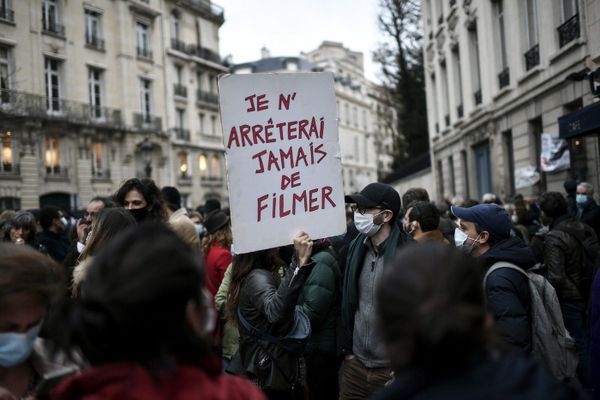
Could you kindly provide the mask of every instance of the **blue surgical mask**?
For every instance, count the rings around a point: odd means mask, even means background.
[[[236,256],[238,254],[235,251],[235,247],[233,243],[232,243],[230,247],[230,251],[232,256]]]
[[[576,194],[576,203],[579,205],[583,205],[587,203],[588,201],[588,195],[584,194]]]
[[[201,236],[204,232],[204,228],[203,224],[195,224],[196,231],[198,236]]]
[[[15,333],[11,332],[5,333],[0,333],[0,366],[7,368],[13,367],[25,361],[31,354],[33,346],[41,328],[42,322],[31,328],[26,333]]]

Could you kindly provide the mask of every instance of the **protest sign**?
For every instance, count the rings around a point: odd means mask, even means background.
[[[540,162],[541,170],[545,172],[556,172],[570,168],[570,153],[568,147],[568,143],[564,140],[552,135],[549,133],[541,133],[541,158]]]
[[[291,244],[296,233],[305,231],[314,239],[338,235],[345,232],[345,209],[333,74],[322,73],[249,74],[222,76],[219,81],[219,98],[226,157],[233,239],[237,253],[244,253]]]

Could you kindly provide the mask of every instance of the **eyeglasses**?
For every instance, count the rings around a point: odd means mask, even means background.
[[[363,215],[369,210],[373,210],[373,209],[382,211],[385,210],[379,207],[365,208],[361,208],[357,205],[356,204],[352,204],[350,207],[352,212],[354,213],[358,213],[357,212],[362,215]]]

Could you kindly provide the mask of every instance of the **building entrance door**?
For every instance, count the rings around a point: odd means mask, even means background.
[[[477,179],[477,184],[479,199],[483,198],[483,194],[492,192],[492,185],[489,143],[485,142],[474,147],[475,160]]]

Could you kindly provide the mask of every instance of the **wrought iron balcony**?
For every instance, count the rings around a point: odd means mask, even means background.
[[[100,169],[93,169],[92,172],[92,179],[101,180],[107,179],[106,180],[110,179],[111,175],[110,173],[110,169],[106,168],[102,168]]]
[[[183,52],[185,53],[187,48],[186,44],[182,41],[175,38],[172,38],[171,41],[171,48],[178,51]]]
[[[481,89],[478,90],[474,92],[474,97],[475,105],[478,105],[482,103],[482,94]]]
[[[12,178],[19,177],[20,175],[20,165],[12,163],[3,163],[0,167],[0,179],[5,178]]]
[[[162,128],[162,122],[161,118],[150,114],[134,113],[133,118],[134,126],[139,129],[148,130],[153,130],[160,131]]]
[[[0,90],[0,115],[7,115],[21,117],[48,120],[52,119],[65,120],[76,124],[91,125],[122,126],[122,122],[121,111],[105,107],[95,106],[83,103],[56,98],[48,98],[44,96],[9,90]]]
[[[175,96],[183,97],[187,97],[187,87],[181,84],[177,83],[175,83],[174,86],[174,92]]]
[[[68,179],[69,176],[67,167],[57,166],[46,166],[46,179],[49,180],[53,179],[60,180]]]
[[[207,17],[212,19],[216,22],[220,24],[224,23],[224,13],[223,8],[215,4],[208,0],[181,0],[182,3],[193,8],[202,13]]]
[[[97,36],[90,36],[86,35],[86,45],[93,48],[103,50],[105,47],[105,40]]]
[[[50,20],[46,21],[44,18],[42,21],[42,26],[43,32],[48,33],[49,33],[63,37],[65,36],[65,27],[54,20]]]
[[[538,65],[539,65],[540,61],[539,48],[539,44],[537,44],[533,46],[524,54],[525,60],[526,71],[528,71]]]
[[[137,57],[141,59],[143,59],[152,60],[153,56],[152,57],[152,52],[149,48],[145,47],[139,47],[138,45],[137,50]]]
[[[221,58],[219,54],[207,48],[202,47],[197,45],[189,45],[187,51],[188,54],[210,61],[215,63],[222,64]]]
[[[557,29],[559,37],[559,46],[561,48],[572,41],[580,36],[579,16],[576,14],[561,25]]]
[[[190,131],[187,129],[186,129],[178,127],[171,129],[174,133],[177,140],[181,140],[188,141],[190,140]]]
[[[14,22],[14,11],[11,9],[7,7],[0,7],[0,20],[6,20],[4,21]]]
[[[457,112],[458,118],[462,118],[464,114],[463,113],[463,105],[461,104],[457,106]]]
[[[208,92],[201,90],[197,90],[197,100],[202,102],[213,103],[217,104],[218,102],[218,95],[214,93]]]
[[[499,84],[499,88],[501,89],[509,85],[510,81],[510,74],[509,67],[506,67],[505,69],[501,71],[498,75]]]

